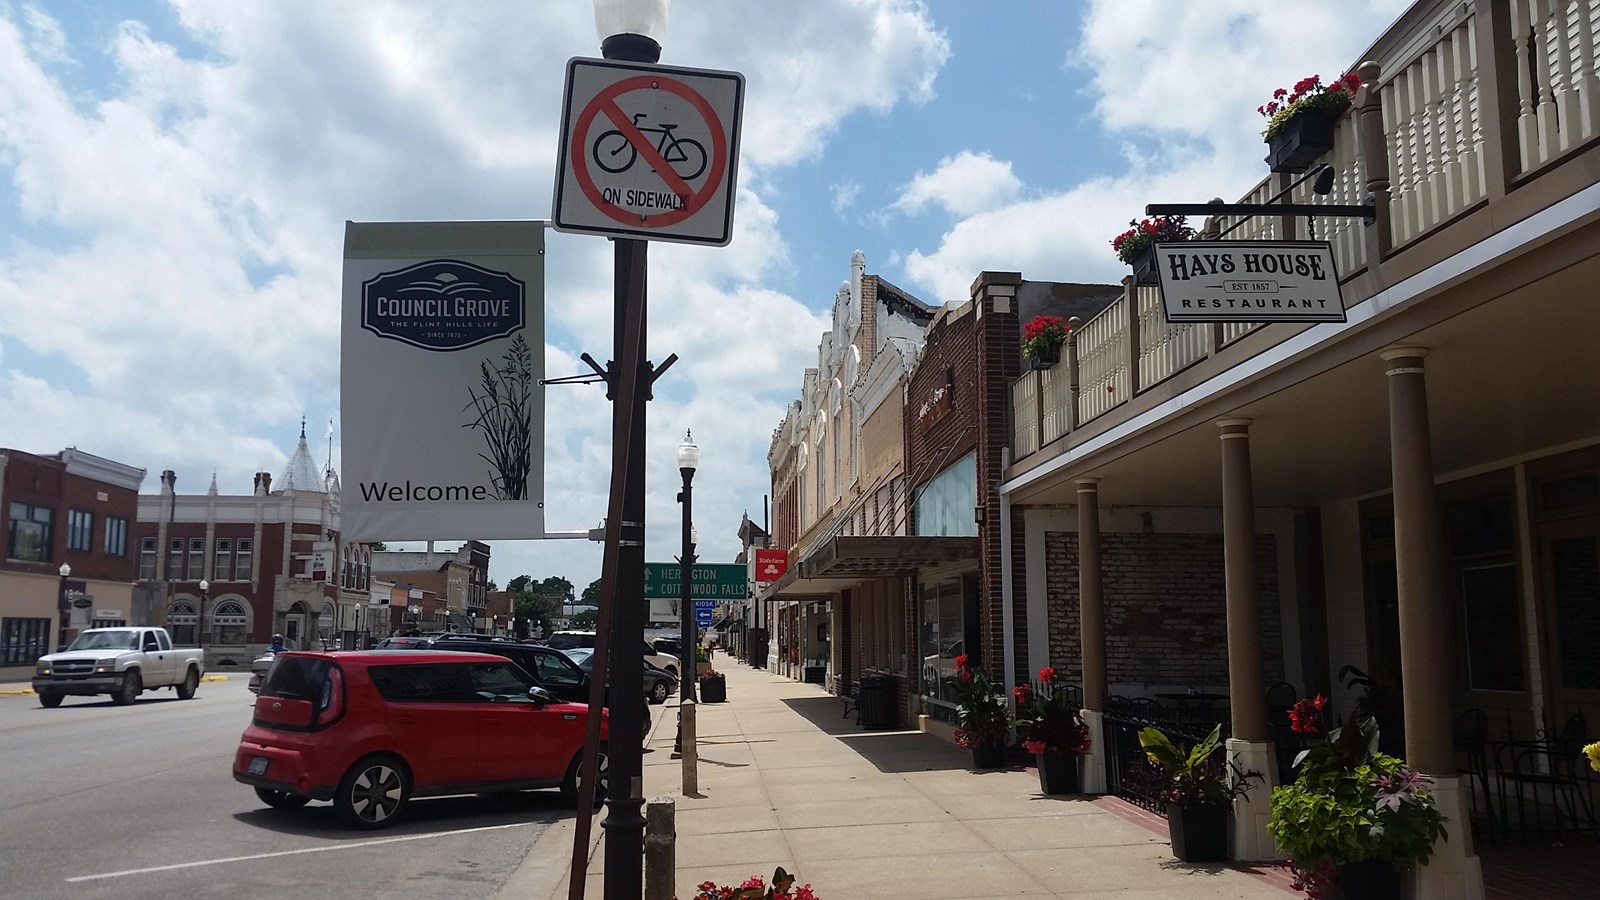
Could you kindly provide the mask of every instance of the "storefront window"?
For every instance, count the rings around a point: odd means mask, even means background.
[[[969,655],[974,663],[980,662],[975,647],[969,647],[968,635],[976,635],[977,599],[977,574],[971,573],[919,584],[919,623],[922,695],[928,702],[930,715],[953,722],[954,710],[954,693],[949,683],[956,673],[955,659],[961,655]]]
[[[935,536],[977,536],[978,532],[975,517],[977,501],[977,479],[976,452],[968,454],[941,472],[917,492],[914,508],[915,520],[915,534]]]

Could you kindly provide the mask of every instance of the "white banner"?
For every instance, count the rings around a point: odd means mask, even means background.
[[[1156,243],[1155,255],[1166,319],[1170,322],[1342,322],[1347,321],[1330,244],[1325,242],[1211,241]]]
[[[544,348],[543,344],[544,222],[480,222],[347,223],[342,294],[341,386],[342,452],[341,531],[350,540],[543,539]]]

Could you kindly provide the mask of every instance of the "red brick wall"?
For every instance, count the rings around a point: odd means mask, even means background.
[[[1102,534],[1108,677],[1113,693],[1124,683],[1225,686],[1228,678],[1223,539],[1220,534],[1144,534],[1108,533]],[[1074,682],[1081,682],[1081,638],[1078,625],[1078,542],[1074,532],[1047,532],[1045,542],[1051,661]],[[1262,614],[1265,679],[1268,684],[1284,680],[1276,551],[1272,535],[1257,535],[1257,575]]]
[[[1014,672],[1003,673],[1005,640],[1002,548],[999,485],[1004,471],[1002,453],[1010,444],[1011,383],[1020,373],[1020,331],[1017,297],[988,297],[988,292],[1014,289],[1022,281],[1019,273],[982,272],[973,302],[982,304],[983,315],[977,319],[977,350],[978,504],[986,511],[979,532],[981,542],[980,619],[986,669],[1003,684],[1027,682],[1026,653],[1015,653]],[[1025,611],[1022,510],[1016,508],[1011,515],[1013,595],[1014,611]],[[1013,648],[1027,648],[1026,614],[1012,615]],[[995,312],[997,303],[1008,308],[1006,312]]]
[[[137,543],[133,534],[137,516],[137,492],[69,473],[61,461],[18,451],[8,451],[3,489],[0,493],[0,541],[9,535],[10,503],[14,501],[53,508],[52,536],[49,560],[37,563],[8,561],[0,553],[0,568],[56,576],[63,561],[72,566],[72,578],[134,581],[137,576]],[[72,508],[93,513],[90,551],[68,550],[69,512]],[[108,556],[105,552],[105,522],[111,516],[122,518],[128,524],[128,549],[124,556]]]

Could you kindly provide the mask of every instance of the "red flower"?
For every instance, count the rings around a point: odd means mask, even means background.
[[[1307,734],[1313,734],[1320,733],[1320,712],[1326,701],[1319,695],[1315,700],[1307,699],[1302,699],[1296,702],[1288,712],[1291,729],[1294,733]]]
[[[954,661],[955,665],[958,669],[965,669],[968,665],[968,655],[962,654],[956,657]]]
[[[1038,674],[1040,682],[1046,685],[1053,685],[1056,680],[1056,673],[1053,667],[1046,667],[1040,669]]]
[[[973,677],[972,671],[969,669],[962,669],[959,674],[959,679],[963,684],[970,683]]]
[[[1031,695],[1031,689],[1029,685],[1025,684],[1019,684],[1011,690],[1018,703],[1026,703]]]
[[[1033,755],[1043,754],[1047,748],[1046,742],[1031,739],[1023,741],[1023,746],[1026,752]]]
[[[1289,92],[1284,88],[1280,87],[1274,91],[1273,96],[1275,99],[1282,98]]]

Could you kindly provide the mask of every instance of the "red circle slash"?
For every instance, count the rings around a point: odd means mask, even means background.
[[[570,159],[578,185],[594,206],[610,218],[631,226],[668,226],[682,221],[705,207],[721,183],[728,164],[727,140],[719,119],[709,103],[700,94],[681,82],[657,75],[642,75],[621,80],[600,91],[585,107],[575,122],[569,143]],[[682,98],[701,114],[709,128],[712,145],[707,173],[700,192],[696,192],[680,177],[616,103],[616,98],[630,91],[663,89]],[[684,204],[677,209],[648,216],[609,202],[595,183],[588,165],[588,132],[596,117],[605,114],[669,188],[686,198]]]

